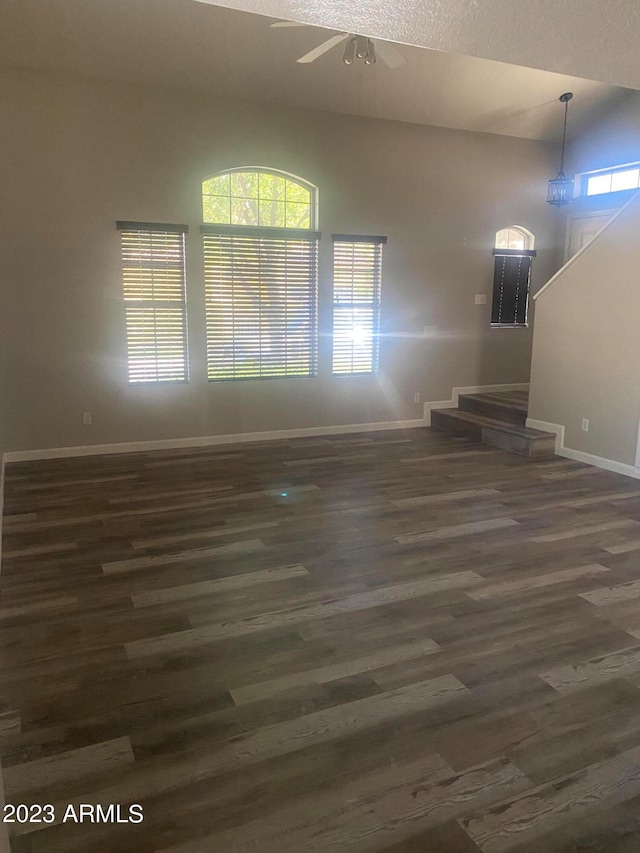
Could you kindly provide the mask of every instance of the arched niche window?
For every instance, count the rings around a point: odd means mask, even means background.
[[[300,377],[317,375],[317,246],[320,235],[316,230],[317,191],[310,183],[287,173],[256,167],[244,167],[211,176],[202,182],[206,325],[208,379],[212,381]]]
[[[531,232],[521,226],[512,225],[498,231],[496,235],[495,246],[496,249],[524,250],[532,250],[534,247],[535,237]]]
[[[218,174],[206,179],[202,185],[203,223],[272,228],[313,229],[315,225],[316,190],[312,185],[289,174],[260,168],[242,168]]]
[[[494,278],[491,323],[492,327],[527,327],[528,303],[532,260],[536,253],[533,249],[535,238],[532,232],[522,226],[510,225],[497,232],[493,251],[494,259]]]

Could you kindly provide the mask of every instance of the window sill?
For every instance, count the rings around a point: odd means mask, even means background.
[[[512,324],[504,323],[491,323],[490,326],[493,329],[499,329],[510,328],[514,329],[521,328],[519,329],[528,328],[528,323],[520,324],[516,323]]]

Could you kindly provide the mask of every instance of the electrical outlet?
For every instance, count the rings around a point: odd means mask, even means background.
[[[414,395],[414,403],[419,403],[420,401],[420,396],[421,396],[419,392],[415,392]]]
[[[487,303],[487,295],[485,294],[475,294],[475,304],[478,305],[486,305]]]
[[[583,418],[581,423],[581,427],[582,431],[588,432],[589,428],[589,420],[585,418]]]
[[[437,334],[437,326],[433,325],[424,326],[423,333],[425,337],[435,337]]]
[[[92,423],[92,416],[90,412],[84,412],[83,415],[83,425],[91,425]]]

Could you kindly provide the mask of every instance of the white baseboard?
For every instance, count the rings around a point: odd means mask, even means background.
[[[460,386],[452,388],[452,395],[450,400],[425,402],[424,407],[424,426],[431,426],[431,410],[443,408],[458,408],[459,395],[468,394],[502,392],[522,390],[529,390],[529,383],[517,383],[515,384],[498,384],[479,386]]]
[[[156,450],[211,446],[318,436],[425,427],[425,422],[421,419],[399,421],[353,424],[272,431],[205,436],[176,439],[169,439],[95,445],[63,447],[22,451],[12,451],[5,454],[6,462],[34,461],[58,458],[151,451]]]
[[[640,469],[628,464],[565,447],[564,442],[565,426],[529,418],[525,421],[527,427],[555,433],[556,437],[556,444],[555,451],[557,455],[617,473],[640,479]]]
[[[558,453],[558,455],[608,470],[613,472],[640,479],[640,470],[631,465],[626,464],[602,457],[568,448],[562,448]]]

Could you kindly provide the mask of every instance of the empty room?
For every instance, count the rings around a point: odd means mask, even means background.
[[[634,1],[396,0],[390,4],[295,0],[5,0],[0,5],[0,517],[0,852],[36,853],[638,853],[640,846],[640,73],[637,58],[640,13]]]

